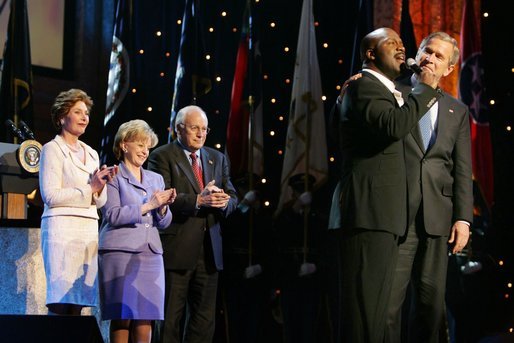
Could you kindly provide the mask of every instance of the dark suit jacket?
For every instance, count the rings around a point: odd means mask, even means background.
[[[336,105],[335,111],[338,117],[339,140],[342,162],[342,169],[340,193],[338,197],[341,211],[341,228],[346,229],[357,228],[385,231],[400,235],[404,233],[407,223],[407,186],[403,139],[413,128],[424,113],[430,108],[440,95],[432,88],[424,84],[417,85],[408,96],[404,97],[405,104],[400,108],[392,93],[372,74],[363,71],[363,77],[350,83],[341,105]]]
[[[419,207],[423,205],[424,223],[427,234],[443,236],[449,235],[451,227],[456,220],[463,220],[471,223],[473,218],[472,170],[471,161],[471,144],[468,107],[445,92],[438,101],[439,105],[437,123],[436,139],[432,146],[425,152],[418,124],[405,139],[405,145],[408,186],[409,214],[409,224],[413,222]],[[398,88],[405,92],[410,92],[410,81],[406,79],[406,82],[398,83]]]
[[[161,233],[161,239],[163,244],[165,268],[172,269],[193,270],[196,265],[204,239],[205,232],[209,232],[212,250],[206,249],[204,255],[212,257],[217,270],[223,270],[221,229],[220,228],[219,219],[228,215],[236,208],[237,204],[236,192],[230,180],[228,162],[225,155],[211,148],[203,147],[200,151],[204,181],[206,185],[210,180],[215,180],[215,185],[223,189],[231,198],[228,205],[224,210],[203,208],[196,209],[196,198],[200,191],[190,163],[178,142],[174,142],[159,147],[150,154],[148,161],[148,169],[155,171],[163,176],[166,189],[171,187],[176,189],[177,193],[176,200],[170,206],[173,216],[173,220],[170,226]]]

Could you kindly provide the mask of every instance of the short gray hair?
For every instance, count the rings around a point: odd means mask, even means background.
[[[206,114],[203,109],[198,106],[194,105],[188,105],[190,106],[186,106],[179,110],[176,116],[175,121],[175,127],[174,127],[176,131],[179,124],[183,124],[186,116],[190,113],[193,112],[200,112],[205,119],[208,124],[208,119]]]

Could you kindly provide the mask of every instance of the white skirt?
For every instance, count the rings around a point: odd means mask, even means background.
[[[73,216],[55,216],[42,218],[41,227],[41,238],[42,250],[47,286],[46,304],[60,303],[87,306],[98,306],[98,286],[97,282],[98,266],[98,219]]]

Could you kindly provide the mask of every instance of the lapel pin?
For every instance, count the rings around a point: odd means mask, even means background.
[[[208,160],[208,163],[211,165],[213,165],[213,161],[212,160]]]

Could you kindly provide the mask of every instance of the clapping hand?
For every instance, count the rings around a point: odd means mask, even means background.
[[[102,165],[100,169],[96,169],[92,174],[90,179],[90,183],[93,193],[97,193],[101,191],[107,182],[110,182],[118,172],[119,168],[116,164],[108,168],[106,165]]]
[[[225,208],[230,200],[230,196],[223,191],[225,190],[218,188],[220,187],[215,186],[215,180],[212,180],[206,185],[202,191],[197,197],[197,205],[199,206],[219,208]]]

